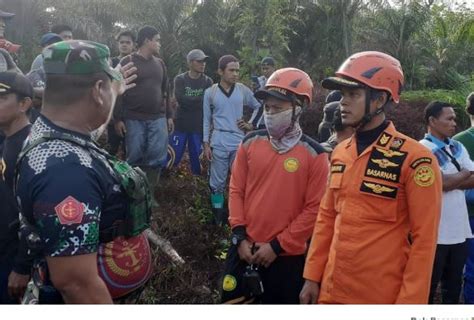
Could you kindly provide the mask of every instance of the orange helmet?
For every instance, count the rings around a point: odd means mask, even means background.
[[[300,100],[307,99],[310,104],[312,100],[313,90],[313,83],[308,74],[301,70],[294,68],[284,68],[275,71],[268,79],[264,90],[260,90],[255,93],[255,97],[259,99],[264,99],[270,95],[282,100],[293,101],[295,95]]]
[[[351,56],[341,65],[336,73],[337,77],[331,77],[324,80],[322,84],[323,87],[330,90],[339,89],[342,87],[361,87],[364,85],[374,89],[388,91],[391,95],[392,99],[398,104],[401,92],[404,82],[404,74],[400,62],[396,59],[389,55],[381,52],[374,51],[358,52]]]

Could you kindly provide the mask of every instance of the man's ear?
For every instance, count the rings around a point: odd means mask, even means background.
[[[218,75],[222,77],[224,73],[222,69],[218,68],[217,73],[218,71]]]
[[[388,99],[388,94],[386,92],[382,92],[380,96],[379,95],[378,100],[380,104],[380,106],[384,106],[387,103]]]
[[[21,112],[26,113],[27,113],[30,108],[31,108],[32,104],[32,99],[29,97],[24,97],[19,103],[19,108]]]
[[[433,126],[435,123],[436,118],[434,116],[430,116],[428,119],[428,124],[429,126]]]
[[[102,94],[101,94],[104,89],[104,81],[102,80],[98,80],[94,85],[91,90],[91,97],[95,103],[99,106],[102,106],[104,103],[102,96]]]

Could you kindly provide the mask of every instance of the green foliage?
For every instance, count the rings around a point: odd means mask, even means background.
[[[0,0],[1,9],[17,13],[7,28],[7,38],[24,46],[19,57],[20,67],[27,72],[31,62],[40,51],[38,44],[40,38],[53,24],[66,23],[73,27],[75,37],[107,43],[116,54],[115,34],[124,29],[137,30],[146,24],[156,26],[161,31],[162,45],[161,54],[167,65],[171,78],[187,69],[185,58],[188,51],[195,48],[202,48],[210,57],[206,72],[217,81],[217,61],[223,54],[234,54],[240,58],[243,83],[248,82],[250,75],[258,74],[258,63],[263,56],[272,55],[279,62],[279,67],[290,66],[304,69],[316,82],[333,73],[349,54],[363,50],[379,50],[389,53],[400,60],[404,69],[406,89],[417,90],[431,88],[460,89],[474,73],[474,15],[472,9],[464,5],[443,5],[441,1],[398,0],[394,1],[378,0],[200,0],[92,0],[86,1],[64,0]]]
[[[423,101],[427,102],[435,100],[443,101],[451,104],[458,107],[464,107],[466,98],[466,96],[458,92],[450,90],[438,89],[433,90],[427,90],[413,91],[409,91],[402,93],[401,100],[407,103],[414,102]]]
[[[403,103],[412,104],[416,105],[421,103],[425,105],[432,101],[441,101],[449,103],[454,107],[457,115],[457,122],[458,128],[463,129],[467,128],[469,126],[470,122],[469,118],[465,111],[466,98],[474,87],[474,81],[461,86],[456,90],[435,89],[415,91],[410,91],[402,93],[401,99]]]
[[[245,63],[243,70],[243,74],[247,76],[255,73],[258,69],[258,64],[263,56],[270,55],[281,61],[282,54],[289,51],[287,34],[290,29],[288,23],[291,18],[288,14],[284,13],[286,1],[280,0],[263,0],[259,1],[247,0],[241,0],[239,6],[239,13],[238,17],[234,22],[237,31],[235,36],[239,39],[242,45],[242,49],[238,51],[239,56]]]

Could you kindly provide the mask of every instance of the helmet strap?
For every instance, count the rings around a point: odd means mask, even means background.
[[[372,91],[370,87],[366,87],[365,90],[366,94],[365,103],[365,112],[363,118],[361,119],[356,127],[356,131],[360,131],[363,128],[369,123],[371,122],[374,117],[384,112],[384,107],[386,103],[382,106],[381,107],[376,109],[374,112],[370,112],[371,95]]]

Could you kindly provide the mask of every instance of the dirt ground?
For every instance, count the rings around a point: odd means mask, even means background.
[[[219,292],[219,280],[222,269],[226,251],[229,245],[230,231],[228,227],[219,227],[212,224],[212,216],[209,199],[209,190],[206,178],[192,176],[187,168],[187,162],[183,162],[179,169],[168,173],[161,180],[161,186],[157,192],[159,205],[158,209],[154,211],[152,221],[152,229],[159,235],[168,240],[181,257],[185,260],[185,264],[180,266],[173,264],[172,260],[160,250],[155,249],[154,256],[154,274],[141,297],[138,303],[165,304],[212,304],[218,302]]]

